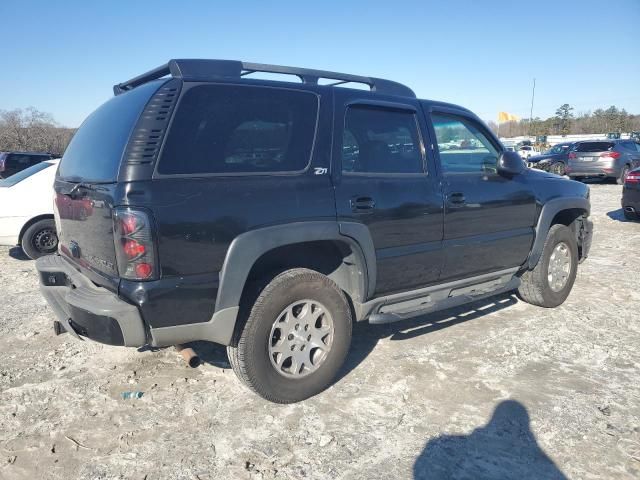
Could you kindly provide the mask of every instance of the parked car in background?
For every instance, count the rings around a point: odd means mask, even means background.
[[[527,161],[528,166],[560,175],[565,175],[569,154],[576,142],[567,142],[565,143],[561,143],[554,146],[540,155],[531,156]]]
[[[566,172],[571,178],[578,179],[590,177],[596,177],[605,179],[610,178],[616,179],[618,184],[623,184],[627,173],[633,169],[640,166],[640,144],[632,140],[619,140],[585,141],[577,142],[574,148],[569,154]]]
[[[0,178],[7,178],[31,166],[54,157],[48,153],[30,152],[0,152]]]
[[[11,246],[20,245],[27,256],[33,259],[56,252],[58,242],[53,211],[53,185],[56,171],[59,160],[45,160],[17,173],[6,179],[0,180],[0,245]]]
[[[631,171],[626,175],[624,183],[621,204],[626,218],[632,220],[640,220],[640,168]]]
[[[538,153],[534,146],[525,145],[523,146],[522,146],[518,149],[518,153],[521,157],[522,158],[526,160],[532,156],[537,154]]]
[[[579,263],[587,257],[591,241],[589,187],[580,183],[528,168],[517,154],[505,150],[491,130],[471,111],[451,104],[417,99],[412,89],[393,81],[292,67],[217,60],[175,60],[114,87],[115,96],[89,116],[68,145],[55,178],[56,220],[60,228],[60,252],[37,260],[42,292],[56,316],[56,331],[120,346],[169,346],[202,339],[227,345],[230,364],[242,382],[268,400],[285,403],[302,400],[325,389],[339,371],[349,350],[353,320],[386,323],[454,306],[515,289],[524,301],[547,308],[562,304],[571,291]],[[291,75],[298,83],[249,79],[246,74],[255,71]],[[345,81],[369,86],[370,91],[339,87]],[[430,131],[435,148],[423,148]],[[322,86],[317,79],[332,80]]]

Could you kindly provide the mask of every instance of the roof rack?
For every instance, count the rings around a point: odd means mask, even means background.
[[[370,77],[320,70],[265,64],[228,60],[179,59],[173,59],[166,64],[135,77],[127,81],[113,86],[114,94],[118,95],[150,81],[170,75],[174,78],[193,81],[204,80],[239,79],[247,75],[258,72],[292,75],[297,77],[305,84],[317,85],[320,79],[335,80],[326,86],[336,86],[348,83],[355,83],[366,84],[374,92],[392,95],[415,97],[415,93],[407,86],[393,81]]]

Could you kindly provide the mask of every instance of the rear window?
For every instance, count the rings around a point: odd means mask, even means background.
[[[109,182],[116,181],[122,156],[131,132],[147,102],[165,80],[159,80],[142,85],[126,93],[115,96],[102,105],[87,118],[73,137],[62,158],[59,170],[59,176],[70,181]]]
[[[608,151],[614,148],[614,143],[610,142],[585,142],[577,145],[576,152],[595,152]]]
[[[41,171],[54,165],[48,162],[41,162],[18,172],[6,179],[0,179],[0,188],[5,187],[11,187],[40,171]]]
[[[318,97],[310,92],[273,88],[231,85],[200,85],[187,90],[182,97],[164,146],[158,169],[159,174],[238,174],[301,171],[309,164],[315,134],[318,111]]]

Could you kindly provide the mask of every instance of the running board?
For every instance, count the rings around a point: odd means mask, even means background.
[[[371,314],[368,318],[370,324],[385,324],[403,320],[424,314],[451,308],[517,289],[520,284],[520,278],[512,275],[504,275],[504,276],[480,283],[457,288],[446,287],[430,292],[426,295],[408,300],[390,303],[386,302],[379,306],[376,313]]]

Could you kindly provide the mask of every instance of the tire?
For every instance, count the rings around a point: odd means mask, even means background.
[[[623,210],[624,216],[627,220],[636,220],[640,219],[640,215],[639,215],[636,213]]]
[[[557,162],[551,166],[551,173],[558,174],[556,175],[564,176],[566,172],[565,166],[563,162]]]
[[[617,184],[619,185],[623,185],[625,181],[625,179],[630,169],[629,165],[625,165],[622,169],[620,176],[616,179]]]
[[[563,225],[556,224],[550,228],[544,245],[542,254],[535,268],[524,273],[521,277],[521,284],[518,290],[519,297],[524,301],[531,304],[547,308],[557,307],[565,301],[571,290],[576,277],[578,261],[578,250],[575,237],[571,229]],[[550,282],[550,262],[555,250],[556,258],[566,256],[571,261],[563,285],[556,284],[552,286]],[[551,277],[558,278],[558,274]],[[561,243],[566,249],[560,247]]]
[[[58,245],[58,240],[55,223],[53,219],[44,219],[36,222],[27,228],[22,237],[21,242],[21,246],[25,254],[30,258],[34,260],[43,256],[55,253]]]
[[[344,294],[332,280],[313,270],[298,268],[285,271],[273,278],[259,294],[253,305],[243,305],[240,310],[245,312],[246,322],[240,317],[232,343],[227,349],[231,366],[242,382],[264,399],[277,403],[291,403],[303,400],[319,393],[330,386],[346,358],[351,341],[352,327],[351,309]],[[318,316],[316,321],[307,316],[310,312]],[[313,337],[306,332],[315,336],[311,343],[306,340]],[[294,355],[298,357],[301,365],[294,360]],[[306,354],[306,360],[300,359]],[[251,301],[251,294],[247,301]]]

